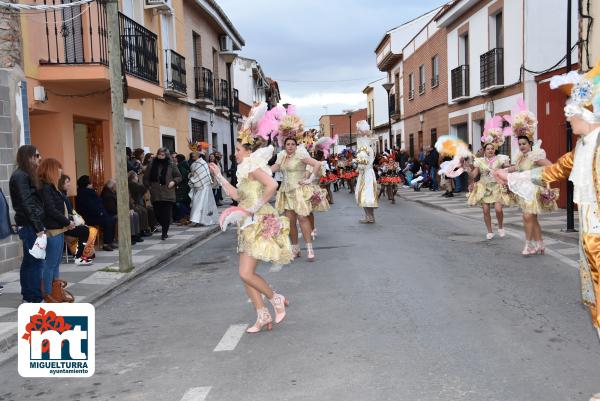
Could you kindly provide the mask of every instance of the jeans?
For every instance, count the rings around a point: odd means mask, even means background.
[[[458,177],[453,178],[454,184],[455,190],[454,188],[454,193],[459,193],[463,191],[463,181],[462,176],[458,176]]]
[[[45,265],[42,272],[43,282],[44,295],[50,295],[52,291],[52,283],[54,280],[59,278],[59,268],[64,248],[64,234],[62,233],[53,237],[47,236],[47,243]]]
[[[430,171],[431,183],[430,187],[431,189],[436,191],[439,190],[439,185],[437,179],[437,170],[439,170],[435,167],[430,167]]]
[[[45,260],[37,259],[32,256],[29,251],[33,246],[37,238],[34,226],[25,226],[20,229],[18,234],[23,246],[23,257],[20,269],[20,282],[23,301],[28,302],[37,303],[42,301],[43,297],[41,292],[42,274],[45,264]]]

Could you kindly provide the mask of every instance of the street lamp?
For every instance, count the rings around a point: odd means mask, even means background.
[[[220,54],[226,64],[227,70],[228,92],[227,94],[228,98],[229,122],[230,122],[230,140],[231,152],[235,147],[234,121],[233,118],[233,100],[232,75],[231,70],[233,62],[237,56],[236,52],[229,51],[225,52],[221,52]]]
[[[383,88],[385,89],[387,94],[388,114],[389,137],[390,150],[392,147],[392,136],[391,115],[390,93],[390,92],[393,86],[393,83],[389,82],[385,82],[387,83],[382,84]]]
[[[352,147],[352,116],[354,111],[350,109],[342,111],[349,117],[349,145],[351,149]]]

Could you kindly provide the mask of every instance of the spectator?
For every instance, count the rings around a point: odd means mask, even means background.
[[[144,157],[144,150],[140,148],[137,148],[133,150],[133,156],[132,161],[134,166],[134,170],[136,174],[140,174],[142,171],[142,165]]]
[[[67,283],[59,278],[59,268],[64,247],[64,232],[76,228],[75,222],[68,218],[67,208],[62,195],[57,189],[59,180],[62,173],[62,166],[57,159],[49,158],[42,161],[37,169],[39,181],[40,193],[44,209],[44,217],[43,222],[46,229],[47,237],[46,256],[44,269],[42,273],[42,293],[46,303],[74,302],[74,298],[65,288]]]
[[[217,206],[221,206],[222,205],[219,198],[219,190],[220,186],[219,182],[215,179],[214,175],[211,172],[211,185],[214,198]],[[217,164],[217,162],[214,153],[209,155],[208,159],[208,163],[213,163]]]
[[[118,221],[118,209],[116,187],[116,182],[110,178],[105,184],[101,192],[101,197],[106,211]],[[132,245],[138,242],[144,242],[140,235],[139,215],[130,207],[129,210],[130,221],[131,241]]]
[[[119,246],[114,242],[115,236],[116,218],[108,213],[104,207],[103,202],[94,189],[89,176],[83,174],[77,181],[78,191],[77,189],[76,204],[80,214],[89,225],[94,226],[98,226],[102,229],[104,244],[102,249],[106,251],[112,251]]]
[[[153,209],[151,205],[146,205],[144,199],[145,196],[148,191],[146,187],[139,183],[139,176],[133,172],[128,172],[128,185],[130,197],[130,208],[136,212],[139,216],[140,226],[141,231],[140,236],[144,237],[151,236],[156,230],[156,220]]]
[[[91,260],[94,255],[94,246],[97,230],[84,224],[78,224],[76,227],[64,233],[68,248],[75,247],[74,251],[72,252],[75,257],[75,265],[88,265],[93,264]],[[75,216],[77,216],[67,196],[68,190],[70,186],[70,177],[63,174],[60,178],[58,184],[58,190],[62,194],[69,218],[77,223]],[[80,217],[82,221],[84,219]]]
[[[237,161],[235,155],[230,155],[229,159],[230,161],[230,167],[228,171],[228,175],[230,179],[230,183],[235,187],[237,187]],[[232,200],[232,205],[237,207],[238,203],[238,202],[234,200]]]
[[[190,183],[192,190],[192,205],[190,219],[197,226],[204,226],[216,224],[218,220],[218,211],[213,190],[211,186],[212,180],[216,181],[216,178],[211,178],[213,174],[209,169],[208,166],[202,154],[191,166]]]
[[[29,252],[37,238],[45,234],[43,205],[41,196],[37,190],[38,180],[37,171],[41,156],[36,147],[29,145],[23,145],[17,150],[16,161],[17,167],[10,177],[9,185],[11,202],[15,213],[15,223],[19,228],[18,233],[23,245],[23,256],[20,268],[20,283],[23,302],[32,303],[39,303],[44,299],[41,290],[42,274],[45,264],[45,260],[35,258]]]
[[[171,160],[168,148],[163,147],[158,149],[156,157],[152,161],[144,176],[144,184],[150,191],[151,198],[155,213],[162,229],[162,234],[161,239],[165,241],[168,237],[168,232],[172,217],[172,212],[173,206],[176,201],[175,187],[180,183],[182,178],[178,170]]]
[[[431,179],[431,183],[430,188],[431,191],[438,191],[439,189],[437,174],[439,167],[439,153],[435,147],[430,147],[429,153],[426,161],[429,166],[430,170],[429,174]]]
[[[136,165],[133,159],[133,156],[132,151],[130,147],[126,147],[127,165],[127,171],[135,171]]]
[[[176,158],[177,160],[177,167],[181,175],[182,179],[176,190],[176,201],[174,211],[174,220],[184,225],[189,224],[190,208],[191,200],[189,194],[190,191],[189,180],[190,169],[184,155],[178,154]]]
[[[144,155],[144,156],[142,164],[142,170],[141,174],[144,174],[146,170],[153,158],[153,154],[152,153],[148,153]]]

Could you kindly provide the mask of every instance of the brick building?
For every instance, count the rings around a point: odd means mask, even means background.
[[[320,130],[323,136],[327,136],[331,137],[339,135],[339,145],[347,145],[356,141],[356,123],[361,120],[367,120],[367,108],[364,108],[353,111],[351,115],[345,114],[334,114],[322,115],[319,119]],[[350,141],[350,132],[352,136],[352,141]]]
[[[448,84],[447,74],[443,73],[447,70],[447,52],[446,33],[444,29],[438,29],[435,22],[433,18],[403,49],[403,78],[402,76],[404,99],[404,128],[406,135],[405,149],[412,155],[418,154],[419,150],[434,144],[439,136],[448,134],[448,109],[447,102],[448,92],[447,88]]]

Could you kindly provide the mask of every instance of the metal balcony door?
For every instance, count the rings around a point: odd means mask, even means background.
[[[62,9],[62,20],[59,28],[63,37],[65,58],[65,63],[70,64],[84,63],[83,33],[82,16],[82,5],[78,5]],[[63,0],[63,3],[71,3],[76,0]]]

